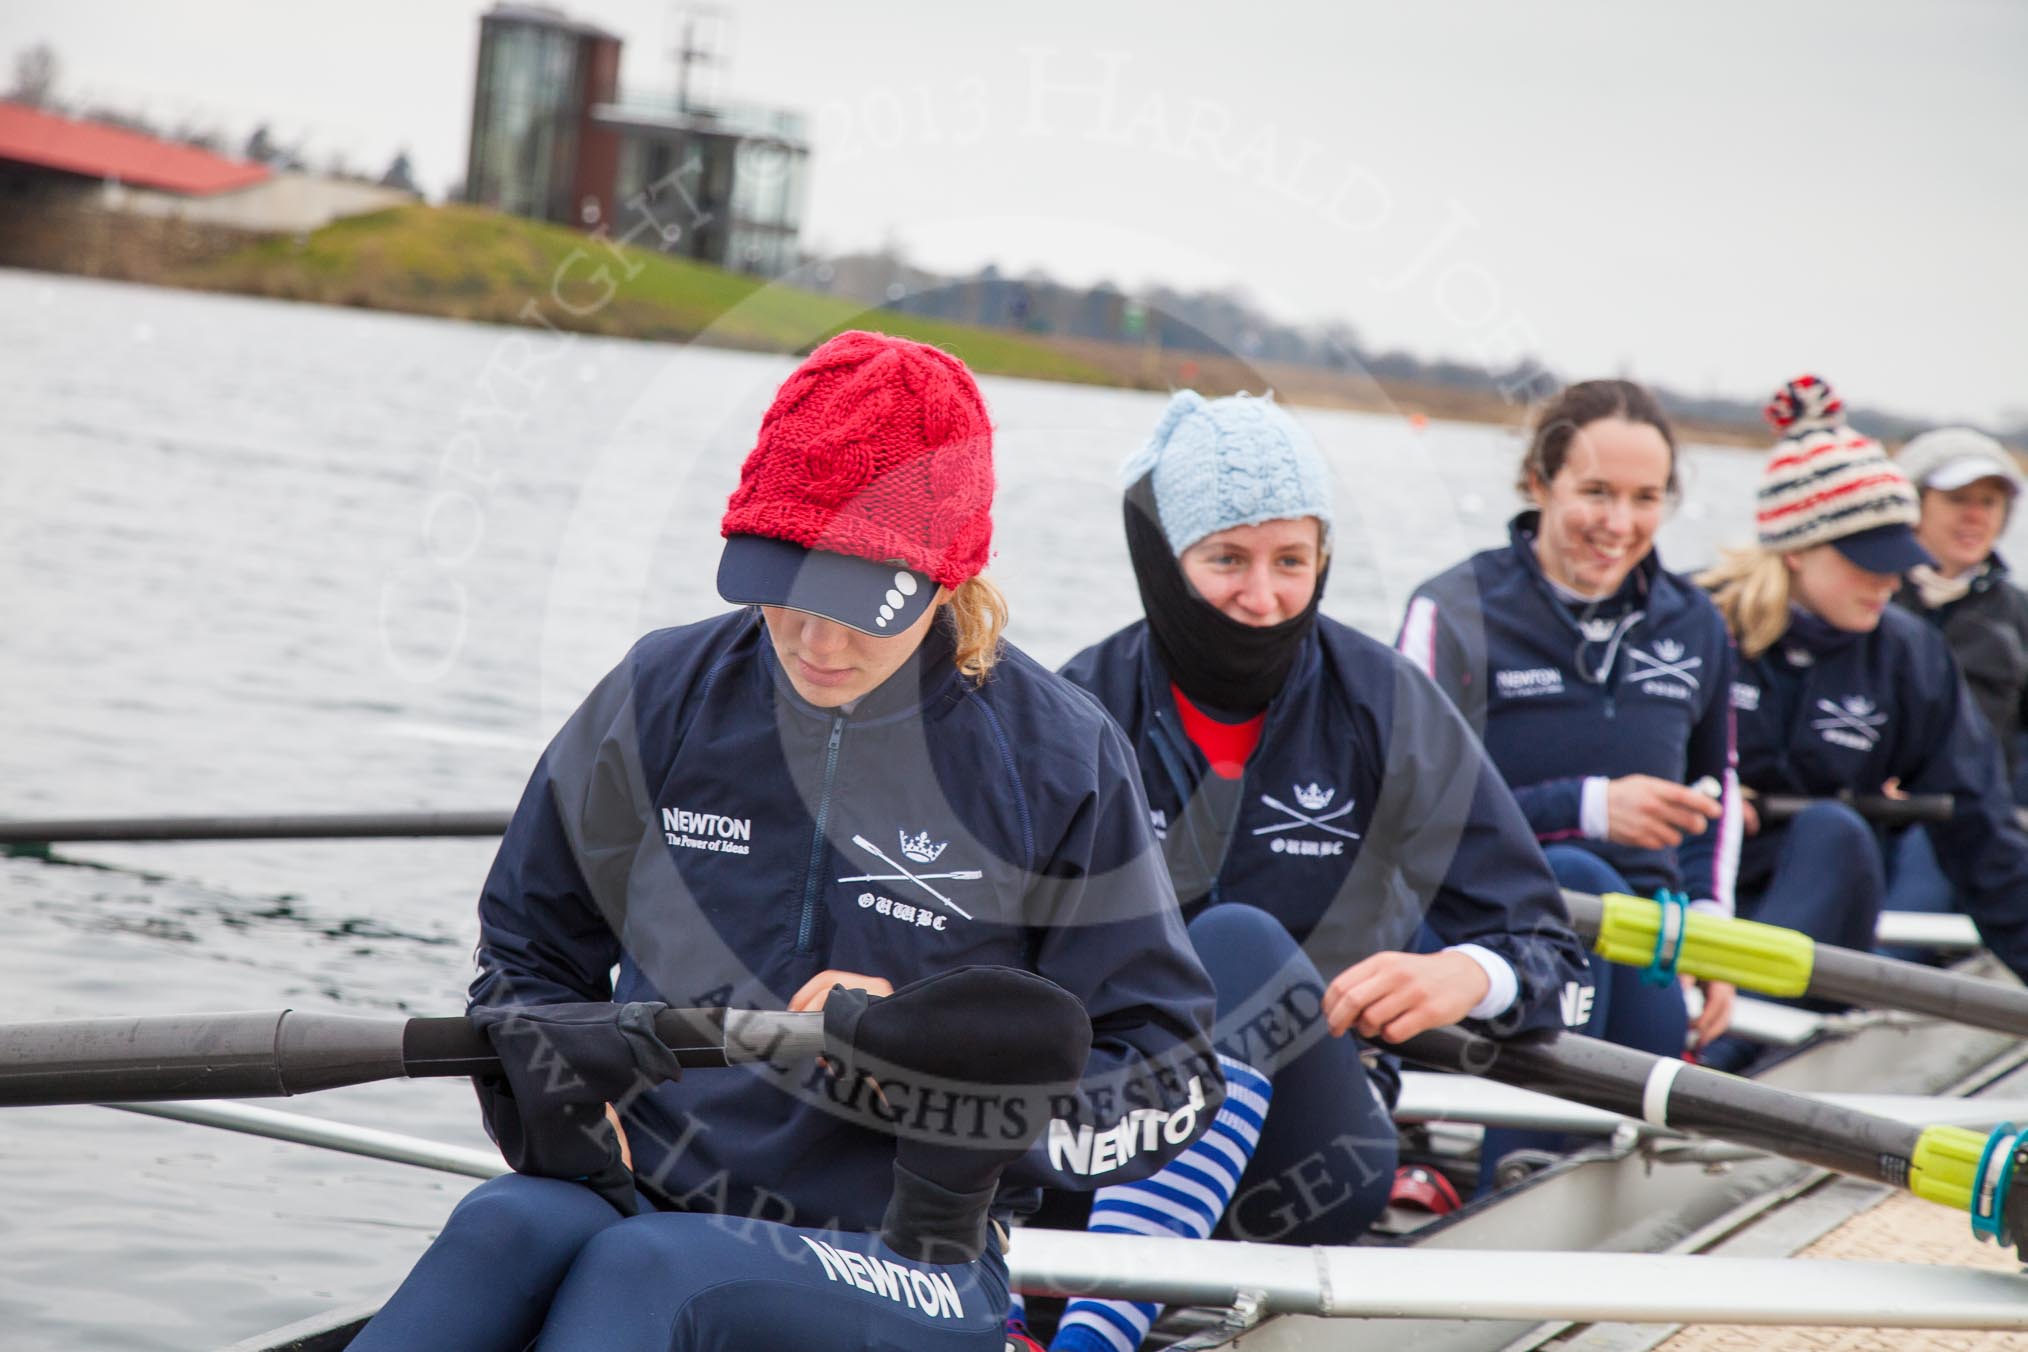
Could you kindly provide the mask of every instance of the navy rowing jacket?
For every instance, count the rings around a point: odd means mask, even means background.
[[[1130,747],[1092,700],[1012,648],[978,687],[956,674],[949,637],[934,625],[917,657],[847,713],[807,705],[789,686],[755,610],[645,636],[568,721],[536,767],[482,892],[474,1007],[612,1000],[780,1010],[810,977],[833,967],[903,983],[963,964],[1000,964],[1038,971],[1085,1003],[1095,1034],[1081,1095],[1060,1097],[1041,1141],[1002,1178],[1002,1209],[1030,1206],[1037,1186],[1087,1188],[1150,1175],[1208,1124],[1224,1093],[1208,1044],[1213,990],[1190,948],[1154,840]],[[639,1185],[664,1206],[861,1230],[878,1226],[890,1192],[894,1140],[874,1127],[890,1112],[950,1115],[935,1091],[884,1081],[885,1105],[812,1065],[692,1071],[620,1105]],[[963,1110],[964,1133],[1020,1135],[982,1098]]]
[[[2028,980],[2028,838],[2017,824],[1999,746],[1975,703],[1940,632],[1901,607],[1889,606],[1873,632],[1811,643],[1798,625],[1757,659],[1741,662],[1733,693],[1742,783],[1759,793],[1827,796],[1843,791],[1874,794],[1891,778],[1912,795],[1948,794],[1956,801],[1950,821],[1927,826],[1939,864],[1975,920],[1985,944],[2015,972]],[[1770,825],[1749,841],[1743,878],[1751,880],[1770,871],[1785,828]]]
[[[2028,596],[2014,582],[2005,560],[1995,551],[1972,578],[1966,594],[1933,610],[1924,604],[1920,588],[1906,579],[1895,597],[1896,602],[1936,626],[1944,636],[1972,694],[1998,738],[2011,780],[2019,769],[2017,743],[2022,728],[2028,725]]]
[[[1220,779],[1182,729],[1166,672],[1153,652],[1143,620],[1073,657],[1062,673],[1097,696],[1131,738],[1177,893],[1187,906],[1243,901],[1273,915],[1300,941],[1327,979],[1372,952],[1412,949],[1423,920],[1447,944],[1477,944],[1505,960],[1518,977],[1516,1000],[1491,1022],[1501,1032],[1571,1023],[1590,976],[1555,882],[1517,807],[1457,713],[1425,677],[1388,648],[1322,616],[1265,717],[1258,745],[1239,780]]]
[[[1680,890],[1731,914],[1741,826],[1728,693],[1735,653],[1722,619],[1701,588],[1665,570],[1652,550],[1630,573],[1617,594],[1573,611],[1543,574],[1533,545],[1538,513],[1524,512],[1510,524],[1508,545],[1476,554],[1419,586],[1408,607],[1397,645],[1449,695],[1478,733],[1542,843],[1568,842],[1597,853],[1635,888]],[[1677,849],[1646,850],[1588,836],[1580,811],[1585,778],[1615,778],[1633,773],[1691,785],[1707,777],[1720,788],[1723,815]]]

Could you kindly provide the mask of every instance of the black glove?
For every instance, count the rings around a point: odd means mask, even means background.
[[[501,1060],[504,1078],[474,1077],[485,1117],[508,1165],[518,1172],[585,1182],[627,1216],[638,1209],[632,1175],[621,1159],[617,1136],[604,1113],[605,1105],[631,1094],[643,1077],[656,1081],[680,1079],[681,1065],[654,1033],[654,1017],[667,1006],[647,1001],[621,1005],[601,1002],[509,1007],[476,1006],[469,1011],[470,1021],[488,1036]]]
[[[1082,1005],[1069,992],[1033,972],[979,965],[948,971],[908,984],[886,998],[835,986],[823,1006],[827,1059],[843,1074],[908,1088],[908,1098],[949,1093],[984,1098],[992,1110],[931,1115],[950,1128],[937,1132],[922,1125],[925,1114],[898,1113],[895,1188],[882,1224],[882,1238],[894,1251],[918,1262],[951,1263],[975,1260],[985,1247],[987,1215],[1003,1171],[1025,1153],[1049,1122],[1051,1093],[1071,1093],[1084,1071],[1091,1043],[1091,1023]],[[982,1136],[967,1134],[981,1120],[990,1124]]]

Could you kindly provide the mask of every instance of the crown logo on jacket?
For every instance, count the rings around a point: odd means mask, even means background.
[[[1842,702],[1845,708],[1849,713],[1862,718],[1874,712],[1876,707],[1874,703],[1863,695],[1847,696]]]
[[[927,831],[911,838],[904,830],[898,834],[901,851],[906,857],[915,862],[926,864],[935,862],[947,847],[948,842],[933,843]]]
[[[1613,638],[1618,623],[1610,617],[1595,617],[1581,620],[1578,626],[1588,642],[1605,642]]]
[[[1308,811],[1318,811],[1326,807],[1335,795],[1335,789],[1323,787],[1319,784],[1314,782],[1307,786],[1299,785],[1293,786],[1293,792],[1300,806]]]
[[[1671,639],[1663,639],[1654,644],[1654,652],[1662,661],[1672,663],[1677,661],[1683,656],[1685,649],[1681,642]]]

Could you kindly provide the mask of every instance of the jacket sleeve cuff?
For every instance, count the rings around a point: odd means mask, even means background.
[[[1481,1020],[1493,1018],[1508,1010],[1518,995],[1518,979],[1512,966],[1504,959],[1483,946],[1467,943],[1452,946],[1443,951],[1459,953],[1471,959],[1485,972],[1489,983],[1488,993],[1468,1012],[1467,1017]]]
[[[1596,840],[1608,840],[1610,828],[1608,806],[1610,779],[1604,776],[1589,776],[1584,779],[1581,792],[1580,826],[1585,838]]]

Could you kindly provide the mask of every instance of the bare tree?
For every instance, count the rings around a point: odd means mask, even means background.
[[[21,50],[15,55],[13,83],[6,98],[41,108],[50,102],[58,76],[58,60],[52,47],[45,42]]]
[[[186,119],[171,132],[168,138],[184,145],[214,153],[221,153],[224,147],[224,133],[217,128],[204,126],[193,119]]]
[[[79,116],[84,120],[121,128],[145,135],[159,137],[163,135],[162,129],[143,112],[132,111],[105,104],[93,104],[83,108]]]
[[[407,152],[404,148],[398,152],[389,166],[379,180],[380,185],[419,195],[421,191],[414,182],[411,163]]]

